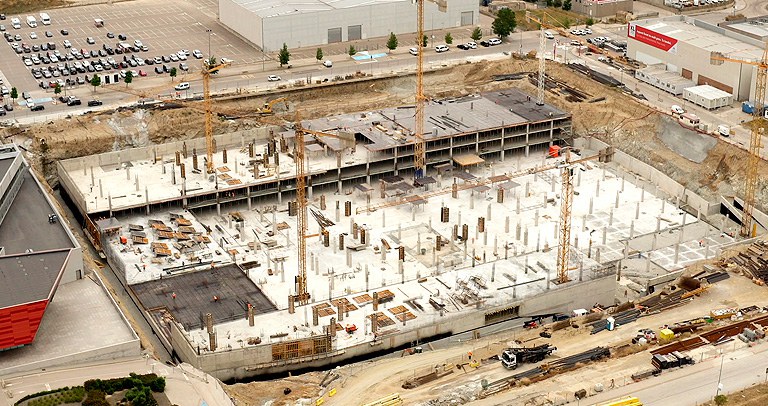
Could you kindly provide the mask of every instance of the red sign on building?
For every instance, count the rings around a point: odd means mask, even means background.
[[[638,41],[670,53],[677,54],[677,48],[678,40],[644,27],[640,26],[635,22],[628,23],[628,37]]]

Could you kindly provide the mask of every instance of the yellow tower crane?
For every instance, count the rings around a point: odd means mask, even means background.
[[[414,177],[417,179],[426,176],[426,163],[425,142],[423,137],[424,131],[424,110],[426,98],[424,94],[423,75],[423,58],[424,16],[424,9],[423,2],[426,0],[417,0],[417,19],[418,23],[417,36],[418,47],[417,58],[417,79],[415,121],[414,167]]]
[[[296,196],[298,264],[298,271],[295,280],[295,294],[289,297],[289,312],[293,313],[294,307],[308,304],[310,297],[308,290],[306,267],[307,212],[306,186],[305,135],[324,136],[341,139],[345,141],[351,141],[354,146],[354,136],[350,139],[342,135],[338,135],[306,129],[302,126],[300,117],[297,110],[294,126],[295,133],[294,146],[294,158],[296,165]]]
[[[210,76],[230,64],[228,63],[222,63],[214,65],[210,64],[208,60],[203,62],[201,73],[203,80],[205,117],[205,132],[207,157],[206,166],[206,171],[209,175],[215,172],[213,160],[214,151],[213,138],[213,112],[210,91]]]
[[[745,191],[742,222],[740,233],[743,236],[755,236],[757,226],[752,224],[758,175],[758,168],[760,160],[760,152],[762,148],[762,138],[765,121],[763,114],[766,92],[766,79],[768,75],[768,42],[766,42],[761,61],[752,61],[730,58],[719,52],[712,52],[710,59],[711,64],[720,65],[727,61],[756,66],[757,70],[755,89],[754,107],[753,114],[755,118],[752,124],[749,152],[745,182]]]
[[[612,161],[614,152],[612,147],[608,147],[602,150],[596,155],[582,158],[575,160],[571,160],[570,153],[571,147],[565,147],[565,159],[560,166],[562,187],[561,194],[561,210],[558,229],[559,231],[559,241],[557,257],[557,265],[558,283],[565,283],[569,281],[567,273],[568,269],[570,255],[570,251],[572,207],[574,193],[572,180],[573,176],[573,168],[580,163],[596,159],[600,162],[607,163]]]

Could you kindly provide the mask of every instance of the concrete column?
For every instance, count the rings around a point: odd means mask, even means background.
[[[521,230],[521,226],[519,222],[516,224],[515,235],[516,240],[520,241]]]
[[[617,191],[615,195],[615,200],[614,207],[617,208],[619,207],[620,194],[621,193]]]
[[[609,226],[613,225],[612,224],[614,211],[612,207],[609,213]]]
[[[602,244],[605,245],[606,243],[607,228],[604,227],[602,230]]]
[[[523,243],[527,248],[528,242],[528,231],[527,226],[524,231],[523,238]]]
[[[591,196],[589,202],[589,207],[588,214],[593,214],[593,199]]]
[[[599,179],[596,183],[596,188],[595,197],[598,197],[599,199],[600,193],[600,183]]]
[[[639,219],[640,203],[638,202],[636,203],[635,218],[636,220]]]
[[[510,220],[509,216],[506,216],[505,221],[505,233],[508,234],[509,232],[509,226]]]
[[[537,226],[538,226],[539,220],[539,211],[537,208],[535,211],[535,218],[534,225]]]

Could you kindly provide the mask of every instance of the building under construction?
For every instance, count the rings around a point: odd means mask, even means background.
[[[304,121],[308,230],[297,230],[296,167],[295,132],[288,128],[216,136],[212,173],[206,172],[205,140],[172,143],[61,161],[57,166],[64,194],[86,219],[86,228],[166,346],[181,359],[223,380],[329,365],[354,357],[477,328],[518,317],[588,308],[596,302],[612,304],[617,296],[641,295],[655,284],[675,277],[683,266],[716,254],[718,247],[733,240],[699,218],[718,210],[653,169],[617,151],[613,164],[600,162],[593,153],[606,147],[595,140],[577,140],[581,151],[572,150],[572,162],[549,150],[571,142],[571,116],[549,105],[538,106],[529,96],[513,89],[428,103],[425,110],[426,177],[413,180],[414,108],[408,106]],[[616,271],[622,262],[640,261],[648,282],[643,286],[617,286]],[[558,248],[562,227],[563,177],[567,175],[572,189],[566,251]],[[305,258],[298,259],[299,235],[305,235]]]

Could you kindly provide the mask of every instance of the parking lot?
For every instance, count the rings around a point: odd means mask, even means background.
[[[45,10],[51,17],[51,25],[43,25],[37,12],[38,26],[33,29],[26,24],[26,15],[10,15],[0,22],[11,36],[19,36],[20,40],[9,41],[3,38],[0,45],[0,69],[6,88],[16,87],[20,97],[17,103],[23,105],[22,92],[27,92],[37,104],[53,101],[53,90],[49,83],[59,80],[64,90],[84,98],[90,97],[90,87],[85,80],[95,74],[118,73],[122,71],[134,71],[134,86],[155,86],[162,83],[159,77],[167,78],[170,68],[177,68],[177,82],[191,76],[179,69],[181,63],[186,63],[191,73],[199,71],[202,60],[192,56],[194,50],[201,50],[199,57],[207,56],[210,42],[211,55],[233,59],[235,64],[254,62],[261,59],[261,54],[223,28],[215,21],[216,3],[209,0],[173,0],[158,4],[149,0],[139,0],[129,2],[49,10]],[[162,74],[155,73],[154,57],[159,57],[165,68]],[[13,29],[10,20],[15,17],[21,19],[21,29]],[[117,53],[121,41],[130,47],[130,53]],[[146,50],[134,49],[134,40],[139,40]],[[185,61],[177,53],[182,50],[190,51]],[[12,45],[30,49],[17,54]],[[74,54],[83,50],[87,51],[87,58],[82,54],[77,60]],[[104,20],[104,27],[96,27],[95,19]],[[55,50],[38,48],[48,48],[48,42],[55,44]],[[33,75],[33,69],[39,71],[37,79]],[[64,45],[65,40],[71,44],[71,48]],[[61,108],[46,104],[47,108]],[[33,31],[37,38],[29,37]],[[25,66],[24,57],[30,60]],[[66,30],[68,35],[63,35],[61,30]],[[6,94],[4,104],[9,101]],[[115,38],[107,37],[110,32]]]

